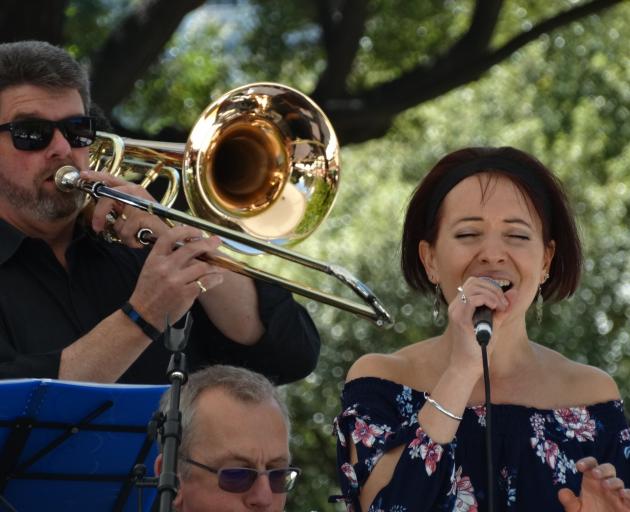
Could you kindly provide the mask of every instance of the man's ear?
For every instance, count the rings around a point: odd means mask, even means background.
[[[161,473],[163,458],[162,454],[160,453],[156,458],[154,462],[154,472],[156,476],[159,476]]]
[[[430,281],[435,284],[440,282],[439,275],[435,261],[433,248],[426,240],[420,240],[418,248],[419,257],[424,267],[426,273]]]

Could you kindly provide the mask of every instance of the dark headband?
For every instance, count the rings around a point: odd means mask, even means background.
[[[457,166],[446,173],[436,187],[432,195],[427,208],[426,223],[426,232],[430,231],[434,223],[439,208],[444,198],[452,188],[465,179],[480,172],[496,170],[505,172],[508,176],[513,175],[529,186],[533,193],[537,194],[541,201],[543,221],[550,221],[551,203],[543,183],[539,178],[535,169],[522,162],[498,156],[491,157],[481,157]]]

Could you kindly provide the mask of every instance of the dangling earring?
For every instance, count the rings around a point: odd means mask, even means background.
[[[441,305],[441,296],[440,298],[441,293],[438,282],[437,284],[436,282],[435,287],[433,306],[433,319],[435,323],[438,323],[440,317]]]

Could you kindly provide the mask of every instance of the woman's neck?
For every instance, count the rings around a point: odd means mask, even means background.
[[[495,325],[488,349],[489,356],[488,360],[491,376],[498,378],[514,375],[537,364],[535,345],[529,340],[524,321],[520,322],[503,323],[500,327]],[[440,343],[444,346],[445,352],[448,356],[453,345],[452,333],[448,326],[440,338]]]

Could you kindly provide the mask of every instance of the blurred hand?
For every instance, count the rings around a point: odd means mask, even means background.
[[[205,237],[199,229],[186,226],[179,226],[167,230],[159,236],[144,264],[133,293],[129,301],[145,320],[161,330],[165,328],[167,319],[172,324],[181,318],[199,296],[222,283],[224,269],[196,258],[207,257],[217,252],[221,240],[217,237]]]
[[[91,222],[92,229],[97,233],[108,231],[113,232],[120,242],[132,248],[139,248],[143,246],[135,236],[141,228],[149,228],[157,238],[170,228],[160,217],[151,214],[133,206],[127,205],[109,198],[99,198],[94,207]],[[120,192],[151,201],[157,202],[146,189],[138,185],[104,172],[83,171],[80,178],[93,182],[100,181],[108,187],[113,188]]]
[[[600,465],[594,457],[586,457],[576,463],[578,470],[584,474],[579,498],[568,488],[561,489],[558,494],[558,498],[566,512],[630,512],[630,490],[625,488],[622,480],[616,477],[616,471],[614,465],[606,463]]]

